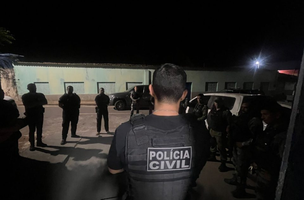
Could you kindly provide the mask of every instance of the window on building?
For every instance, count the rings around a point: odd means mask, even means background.
[[[253,82],[244,82],[243,85],[243,89],[246,90],[252,90],[253,88]]]
[[[68,86],[72,86],[73,88],[73,92],[79,94],[84,94],[84,82],[64,82],[64,90],[66,94],[67,90],[66,90]]]
[[[225,82],[225,89],[235,89],[236,87],[236,82]]]
[[[206,86],[205,91],[208,92],[213,92],[218,91],[218,83],[216,82],[206,82]]]
[[[97,85],[97,93],[99,93],[100,88],[104,88],[105,94],[108,94],[115,93],[115,82],[98,82]]]
[[[49,83],[47,82],[34,82],[35,86],[36,84],[37,92],[39,93],[43,93],[45,95],[50,95],[50,90]]]
[[[132,88],[137,85],[142,85],[142,82],[126,82],[126,90],[128,90]]]

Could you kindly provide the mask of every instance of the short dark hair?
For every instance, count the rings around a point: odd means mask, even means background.
[[[158,101],[162,101],[177,102],[181,97],[186,87],[186,84],[187,76],[184,70],[180,67],[176,65],[170,63],[166,63],[156,69],[153,75],[153,81],[152,86],[155,94]]]

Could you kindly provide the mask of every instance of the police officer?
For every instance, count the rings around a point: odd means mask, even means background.
[[[36,129],[37,131],[37,146],[39,146],[43,147],[47,146],[46,144],[42,142],[42,132],[44,116],[44,112],[45,110],[43,106],[47,104],[47,101],[44,95],[44,94],[36,92],[36,86],[34,83],[30,83],[27,87],[29,91],[29,93],[24,94],[22,97],[22,101],[25,107],[25,114],[27,117],[29,129],[29,131],[30,151],[34,151],[35,149],[35,138],[34,134]]]
[[[211,139],[211,145],[210,152],[211,150],[210,160],[216,160],[215,156],[216,152],[216,145],[218,149],[220,154],[221,165],[218,168],[220,172],[225,172],[233,169],[226,166],[227,158],[227,154],[226,150],[227,144],[227,134],[229,130],[230,121],[232,115],[229,109],[225,107],[223,99],[219,97],[217,97],[214,102],[214,104],[210,112],[208,113],[207,120],[210,131]]]
[[[204,95],[202,94],[200,94],[196,96],[197,98],[197,102],[193,110],[193,113],[196,117],[198,121],[202,121],[204,122],[207,118],[208,108],[206,104],[203,100]]]
[[[264,200],[273,200],[275,197],[275,193],[279,175],[280,167],[282,159],[285,143],[288,125],[288,118],[283,115],[282,108],[275,100],[267,100],[263,105],[261,111],[261,117],[263,121],[267,125],[265,130],[259,134],[258,134],[254,143],[254,166],[256,169],[257,178],[256,181],[257,182],[256,191],[257,199]]]
[[[97,118],[97,135],[99,135],[101,130],[101,126],[102,116],[104,119],[104,127],[106,132],[108,133],[109,131],[108,113],[108,109],[109,101],[110,101],[108,96],[104,94],[104,88],[100,88],[100,94],[95,97],[95,101],[97,106],[96,108]]]
[[[73,87],[68,85],[67,89],[67,93],[60,97],[59,102],[59,107],[63,109],[62,118],[63,118],[62,127],[62,138],[61,145],[62,145],[66,144],[66,140],[69,128],[69,124],[71,123],[71,137],[79,137],[76,133],[77,126],[79,115],[80,101],[81,103],[80,97],[75,93],[73,93]]]
[[[258,132],[262,131],[262,123],[259,117],[255,115],[255,111],[252,110],[252,106],[251,102],[247,101],[242,103],[241,108],[239,115],[232,120],[230,128],[230,136],[231,142],[233,146],[233,162],[237,171],[232,179],[224,179],[225,182],[232,185],[237,185],[236,190],[232,191],[232,195],[236,198],[252,198],[256,196],[246,192],[245,187],[246,189],[246,184],[248,169],[251,163],[252,159],[252,142],[255,136]]]
[[[147,116],[139,115],[134,115],[129,122],[121,124],[116,130],[108,156],[108,165],[110,173],[115,174],[120,173],[125,171],[128,175],[129,183],[128,195],[135,200],[158,200],[162,199],[171,200],[184,200],[191,183],[194,156],[193,139],[193,133],[187,121],[183,116],[178,114],[180,102],[186,97],[187,91],[185,88],[186,84],[186,74],[182,68],[172,64],[165,64],[155,70],[153,77],[153,83],[149,87],[151,95],[154,97],[155,107],[153,114]]]
[[[140,96],[137,90],[137,86],[135,86],[133,90],[132,90],[130,95],[131,101],[131,110],[130,117],[132,117],[134,113],[135,108],[136,110],[137,115],[139,112],[139,106]]]

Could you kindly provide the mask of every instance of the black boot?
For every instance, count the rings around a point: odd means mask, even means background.
[[[61,144],[62,145],[66,144],[66,139],[62,139]]]
[[[40,140],[41,141],[37,141],[37,146],[44,147],[46,147],[48,145],[44,143]]]
[[[218,169],[219,169],[220,172],[228,172],[226,171],[235,170],[232,168],[230,168],[226,166],[226,162],[224,161],[222,161],[221,164]]]
[[[237,185],[237,188],[233,191],[232,192],[232,196],[235,198],[255,198],[256,196],[257,195],[251,194],[246,192],[245,187],[246,189],[246,183],[241,183]]]
[[[238,184],[237,179],[237,175],[235,174],[232,175],[234,176],[230,179],[225,178],[224,181],[228,184],[233,185],[237,185]]]
[[[33,145],[30,146],[30,151],[35,151],[35,146]]]
[[[216,153],[210,153],[210,157],[209,155],[208,161],[217,161],[215,154]]]

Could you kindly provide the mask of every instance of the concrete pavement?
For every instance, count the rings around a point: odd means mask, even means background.
[[[77,134],[81,136],[80,138],[71,138],[69,133],[66,145],[60,145],[61,137],[61,115],[45,115],[43,141],[48,144],[48,147],[38,148],[34,151],[29,151],[29,144],[27,140],[28,130],[27,128],[22,129],[22,141],[20,147],[20,154],[22,157],[18,170],[19,169],[16,185],[19,189],[19,193],[14,193],[17,199],[35,199],[66,200],[107,199],[114,200],[118,193],[118,185],[123,184],[121,181],[124,175],[112,175],[108,173],[106,163],[107,156],[114,132],[117,126],[121,123],[128,120],[129,116],[129,111],[115,111],[113,107],[109,107],[110,115],[110,130],[111,134],[102,133],[101,136],[96,136],[96,124],[95,119],[94,106],[83,106],[79,120]],[[220,199],[231,200],[236,199],[231,196],[231,192],[235,187],[226,184],[223,179],[232,177],[232,171],[223,173],[218,172],[219,162],[208,162],[202,171],[198,182],[198,186],[194,191],[195,199]],[[50,112],[50,109],[56,109],[51,106],[46,108],[46,112]],[[19,107],[20,113],[23,113],[22,107]],[[141,113],[148,114],[146,109]],[[247,191],[254,194],[253,189]]]

